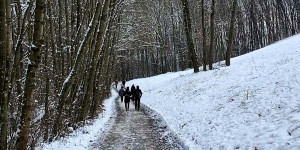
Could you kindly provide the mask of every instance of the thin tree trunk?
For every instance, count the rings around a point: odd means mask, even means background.
[[[6,13],[7,35],[7,40],[6,44],[7,44],[6,65],[6,84],[5,82],[6,88],[6,98],[8,98],[8,92],[12,91],[10,87],[12,87],[10,83],[9,82],[11,77],[12,65],[12,46],[13,42],[12,35],[12,22],[11,5],[11,0],[6,0]],[[9,100],[10,99],[6,100],[9,101]]]
[[[206,35],[205,20],[205,15],[204,4],[204,0],[202,0],[202,5],[201,3],[202,9],[202,24],[203,40],[203,71],[207,71],[207,57],[206,42]]]
[[[193,63],[194,73],[199,72],[198,63],[195,51],[193,39],[192,32],[191,21],[190,14],[189,5],[187,0],[182,0],[183,6],[184,21],[185,25],[186,39],[187,39],[188,47],[192,63]]]
[[[64,15],[63,11],[62,0],[59,0],[58,3],[58,9],[59,13],[58,20],[58,42],[57,40],[58,45],[57,45],[59,53],[60,59],[58,59],[59,72],[61,77],[59,81],[63,81],[62,80],[65,76],[65,56],[64,56],[65,54],[63,41],[62,37],[63,39],[63,23],[62,25],[63,21],[63,13]]]
[[[5,33],[7,33],[6,29],[6,7],[5,0],[0,0],[0,33],[3,33],[1,34],[0,35],[0,114],[0,131],[1,129],[0,137],[1,135],[0,142],[0,150],[6,150],[7,148],[7,134],[8,114],[8,110],[7,106],[8,106],[7,100],[5,94],[6,88],[5,84],[6,66],[7,46],[6,42],[7,44],[6,34],[2,34]]]
[[[234,38],[234,30],[235,20],[236,12],[237,4],[237,0],[234,0],[233,3],[232,13],[230,27],[229,36],[229,40],[227,49],[226,54],[226,66],[230,66],[231,53],[232,49],[232,45]]]
[[[209,59],[209,69],[212,70],[213,68],[213,63],[214,47],[214,34],[215,34],[214,30],[214,26],[215,10],[215,0],[212,0],[211,9],[212,13],[211,11],[211,16],[210,29],[211,33],[209,34],[211,34],[210,39],[210,44]]]
[[[31,48],[31,52],[29,55],[29,60],[27,72],[25,79],[25,85],[24,90],[23,103],[21,119],[21,127],[19,135],[17,142],[18,142],[18,149],[21,150],[26,150],[27,148],[29,132],[31,120],[32,105],[33,91],[35,88],[35,78],[39,63],[40,63],[41,56],[41,52],[43,41],[43,29],[44,15],[44,11],[45,5],[44,0],[36,0],[35,18],[34,25],[33,42]]]
[[[65,13],[66,29],[66,49],[67,49],[66,51],[67,55],[66,53],[67,57],[67,64],[66,69],[69,73],[71,62],[71,56],[70,49],[71,45],[70,47],[71,42],[70,27],[69,17],[68,8],[68,0],[65,0]]]
[[[44,142],[46,142],[48,141],[49,131],[49,100],[50,82],[50,73],[49,68],[51,68],[48,61],[49,49],[49,33],[47,30],[46,42],[46,47],[47,45],[45,52],[44,61],[45,65],[44,66],[44,70],[46,78],[46,86],[44,90],[45,90],[44,109],[45,112],[42,119],[43,131],[44,134],[43,137]],[[47,28],[49,25],[48,23],[48,25]]]
[[[57,93],[59,85],[58,77],[59,73],[58,67],[57,64],[57,55],[56,51],[54,31],[53,16],[52,6],[51,1],[48,1],[47,4],[47,12],[49,16],[49,33],[50,39],[49,37],[51,49],[52,61],[52,73],[54,81],[54,87],[55,93]]]
[[[13,69],[15,69],[15,70],[11,72],[11,84],[14,84],[16,80],[17,82],[17,88],[18,100],[21,104],[22,100],[22,96],[20,96],[22,92],[21,81],[20,82],[21,76],[21,71],[22,49],[22,45],[25,34],[26,28],[26,21],[29,16],[31,9],[33,5],[33,2],[31,1],[26,9],[24,14],[23,21],[19,21],[19,23],[23,23],[20,25],[20,30],[19,34],[17,38],[17,42],[15,48],[14,54]],[[22,12],[20,11],[18,15],[20,16],[20,19],[18,20],[21,20]],[[21,107],[20,109],[17,110],[21,110]],[[19,7],[21,7],[20,5]],[[19,106],[21,106],[20,104]]]
[[[6,46],[4,50],[5,59],[2,61],[6,61],[5,64],[5,73],[4,90],[1,92],[4,92],[3,102],[1,108],[2,106],[2,111],[0,111],[3,116],[1,117],[0,121],[3,121],[3,125],[1,127],[1,134],[0,134],[2,138],[0,144],[2,145],[3,143],[4,148],[7,148],[7,142],[8,118],[8,114],[9,94],[11,90],[11,86],[9,82],[11,77],[11,66],[12,62],[11,58],[12,58],[11,54],[12,50],[12,27],[11,8],[11,0],[6,0],[6,21],[6,31],[6,42],[3,42],[7,45]],[[1,101],[0,103],[1,105]]]
[[[13,86],[15,83],[16,85],[16,91],[17,97],[16,95],[15,101],[17,105],[18,106],[14,107],[16,113],[16,117],[14,118],[14,122],[16,122],[11,124],[11,133],[15,133],[17,131],[19,119],[21,115],[22,105],[21,106],[22,100],[22,95],[21,97],[22,89],[22,82],[21,77],[22,79],[21,70],[22,62],[21,64],[22,56],[22,45],[25,34],[26,28],[26,23],[25,23],[29,15],[29,13],[32,7],[33,3],[31,0],[28,5],[28,6],[24,12],[24,15],[22,15],[21,3],[20,0],[17,1],[17,7],[18,23],[18,27],[17,38],[14,40],[16,41],[14,45],[14,56],[13,60],[12,69],[10,73],[10,85],[13,85],[8,88],[11,90],[8,93],[8,100],[10,100],[12,95],[13,95]],[[15,139],[14,139],[9,142],[11,143],[16,143]],[[8,145],[15,146],[15,144],[14,144],[10,144]]]
[[[77,0],[76,3],[77,8],[76,6],[77,12],[76,11],[77,15],[76,13],[77,18],[77,22],[76,24],[77,32],[79,30],[81,19],[80,21],[81,17],[80,19],[81,13],[81,8],[80,10],[81,5],[80,1],[82,0]]]

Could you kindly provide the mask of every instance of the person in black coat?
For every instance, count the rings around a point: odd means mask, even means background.
[[[130,89],[132,96],[132,100],[135,101],[136,95],[135,89],[136,91],[134,84],[131,86],[131,91]]]
[[[124,89],[122,85],[121,88],[119,91],[119,95],[121,98],[121,102],[123,102],[124,93]]]
[[[138,110],[139,110],[140,106],[140,99],[142,96],[142,92],[139,88],[139,86],[137,86],[137,89],[135,91],[135,97],[136,95],[135,100],[135,109]]]
[[[126,81],[124,79],[122,82],[122,85],[125,89],[125,85]]]
[[[118,80],[115,80],[115,85],[117,90]]]
[[[125,110],[128,111],[129,109],[129,105],[131,96],[131,92],[129,91],[129,87],[127,87],[125,92],[123,94],[125,97]]]

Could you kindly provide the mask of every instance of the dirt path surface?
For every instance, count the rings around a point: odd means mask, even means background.
[[[93,146],[93,149],[110,150],[146,150],[153,150],[170,149],[174,150],[183,149],[187,149],[177,137],[172,133],[161,119],[152,113],[143,105],[139,111],[134,110],[134,104],[130,101],[130,108],[129,112],[124,110],[125,104],[120,102],[120,98],[116,102],[116,111],[117,113],[112,124],[111,128],[103,139],[99,139],[99,144]]]

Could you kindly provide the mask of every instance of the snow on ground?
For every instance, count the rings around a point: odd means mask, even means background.
[[[217,63],[214,70],[205,72],[193,73],[193,70],[165,74],[147,78],[133,80],[126,83],[126,86],[139,85],[143,92],[142,103],[153,109],[162,116],[166,121],[171,129],[175,131],[185,142],[192,149],[269,149],[300,149],[300,34],[261,49],[245,55],[233,58],[230,67],[222,67]]]
[[[232,65],[229,67],[220,67],[217,62],[214,70],[205,72],[193,73],[193,70],[165,74],[143,79],[138,79],[127,82],[126,86],[131,86],[132,84],[139,85],[143,91],[142,103],[159,113],[167,123],[172,130],[175,131],[190,149],[276,149],[280,150],[285,149],[300,149],[300,34],[276,43],[251,53],[238,57],[232,59]],[[43,144],[36,149],[50,150],[51,149],[74,149],[78,150],[83,149],[88,149],[91,142],[95,142],[108,127],[104,126],[108,123],[115,110],[114,101],[117,93],[112,89],[112,97],[106,100],[104,104],[106,111],[99,116],[92,125],[87,126],[77,129],[69,136],[49,144]]]
[[[71,135],[61,139],[48,144],[42,144],[39,148],[38,146],[37,150],[82,150],[88,149],[90,145],[94,142],[98,142],[97,141],[102,134],[104,132],[108,129],[107,128],[106,124],[108,123],[115,112],[115,99],[118,95],[116,91],[112,89],[112,96],[108,99],[104,101],[105,111],[96,119],[94,121],[91,125],[85,126],[78,129],[74,131]]]

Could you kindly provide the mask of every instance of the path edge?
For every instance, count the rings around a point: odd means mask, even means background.
[[[160,113],[152,109],[148,106],[142,103],[140,103],[140,104],[142,108],[143,110],[144,108],[145,113],[148,115],[154,120],[158,121],[159,123],[158,122],[159,127],[166,127],[166,131],[169,131],[171,135],[172,136],[180,143],[178,143],[183,149],[184,150],[188,150],[190,149],[188,145],[186,145],[183,139],[172,129],[171,129],[165,120]]]

